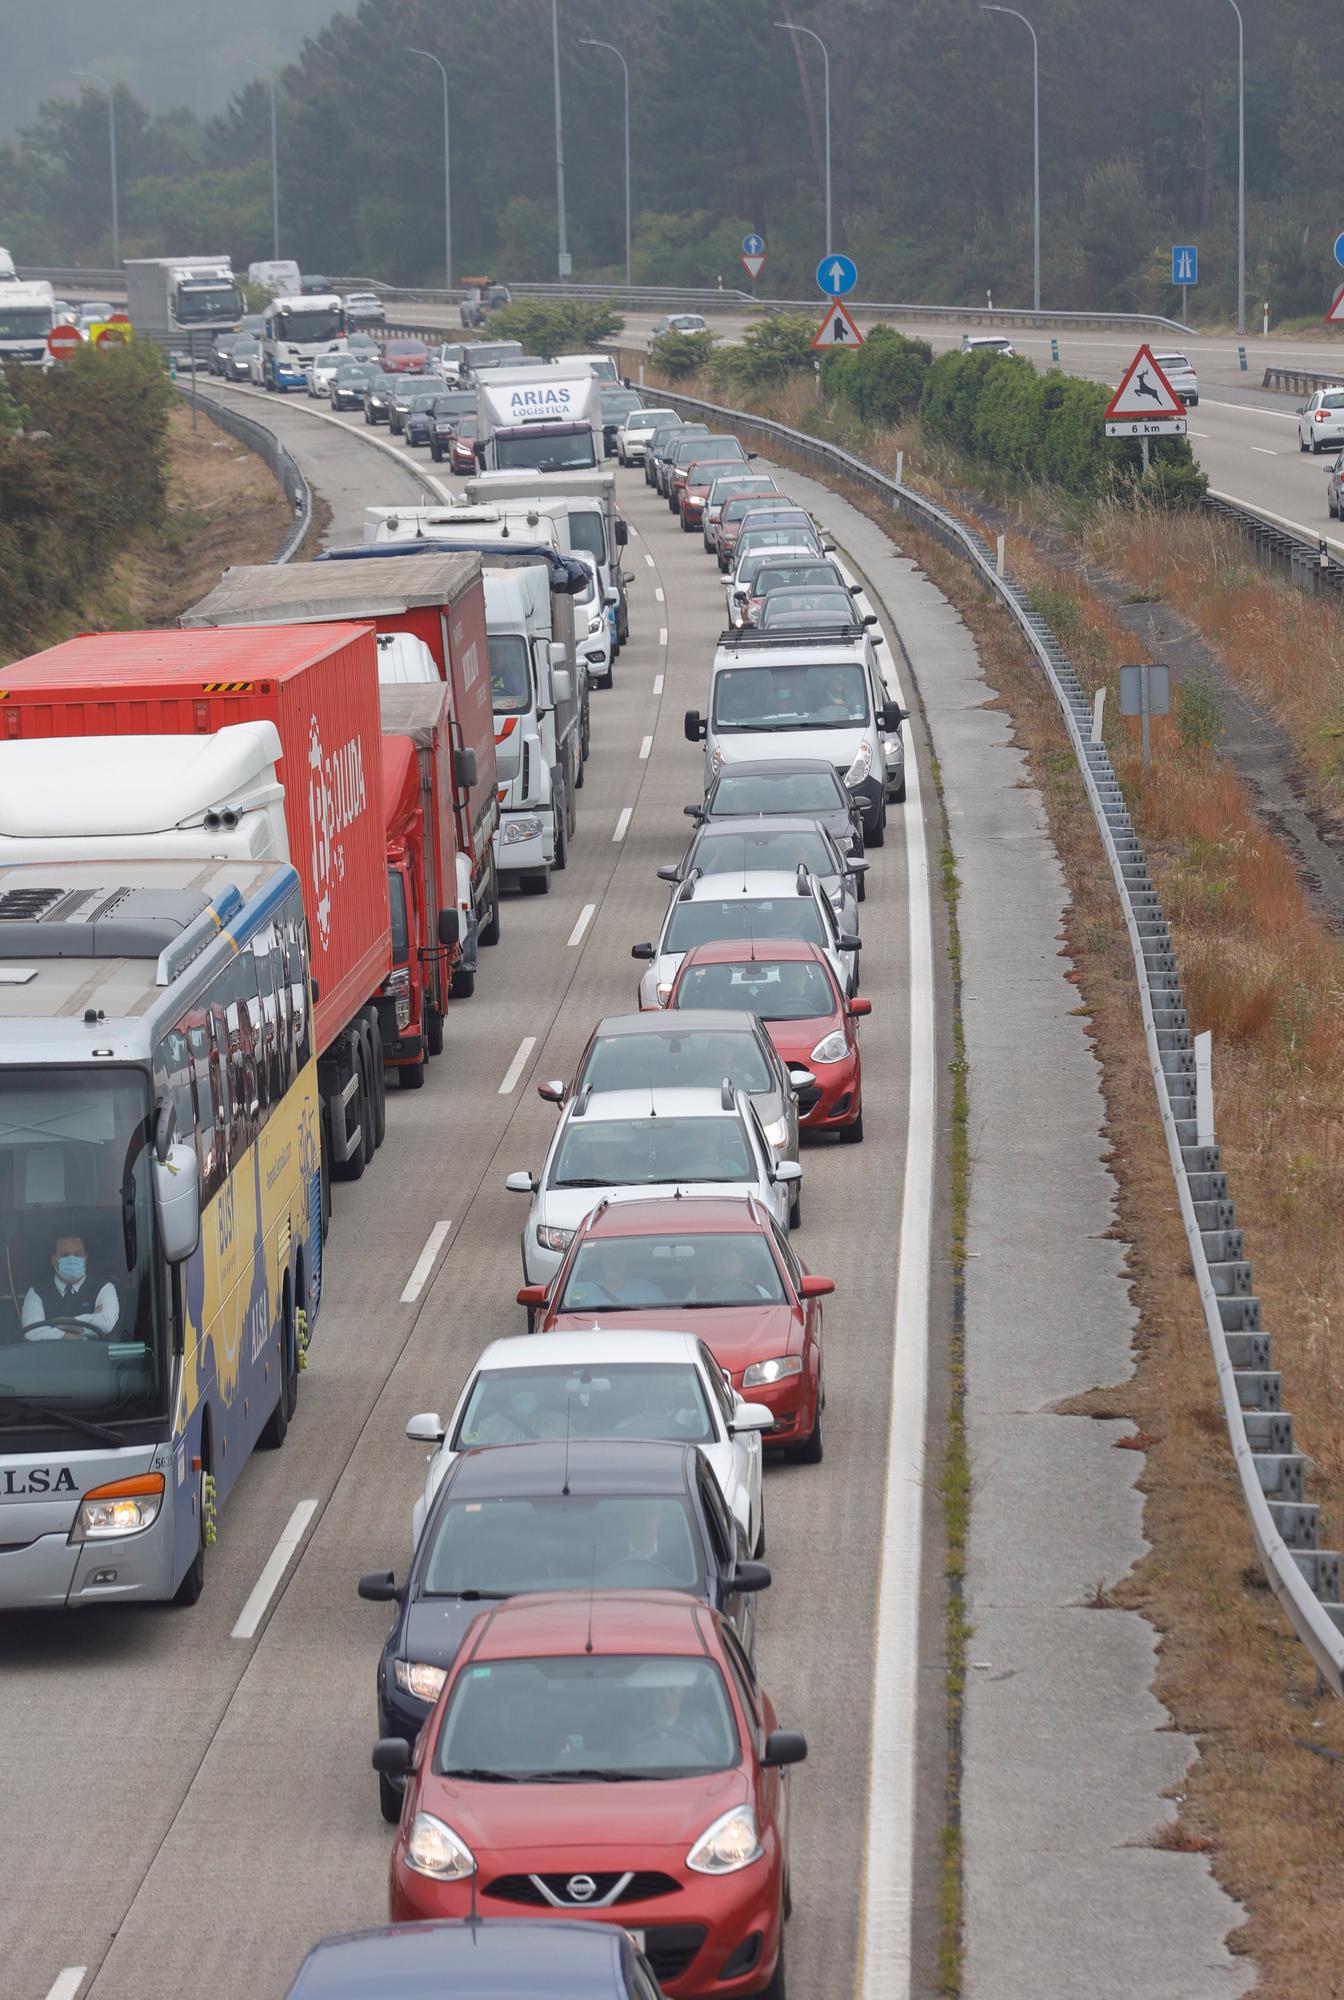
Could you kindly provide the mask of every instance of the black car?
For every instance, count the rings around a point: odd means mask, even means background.
[[[400,378],[393,376],[388,376],[378,369],[364,385],[363,402],[365,424],[390,423],[392,404],[401,387]]]
[[[241,334],[235,336],[227,354],[223,358],[219,372],[227,379],[233,381],[249,381],[251,377],[250,360],[260,352],[260,343],[253,335]]]
[[[398,2000],[498,2000],[502,1994],[545,1994],[547,2000],[662,2000],[662,1992],[648,1962],[631,1935],[617,1924],[537,1917],[443,1920],[400,1924],[324,1938],[307,1953],[285,2000],[355,2000],[355,1996],[395,1996]]]
[[[726,763],[712,781],[702,804],[685,807],[686,815],[706,825],[738,818],[796,814],[820,823],[842,854],[856,858],[863,852],[863,823],[859,806],[832,765],[824,759],[765,759]]]
[[[671,438],[685,428],[681,418],[666,421],[655,430],[647,441],[644,459],[644,469],[646,484],[654,486],[657,460]]]
[[[225,364],[240,336],[237,332],[224,332],[215,337],[207,358],[207,372],[212,375],[222,375],[226,372]]]
[[[382,373],[375,362],[356,362],[341,365],[331,380],[329,393],[332,409],[359,409],[363,407],[365,391],[370,382]]]
[[[437,396],[432,407],[429,430],[429,441],[432,458],[440,463],[447,454],[460,420],[465,416],[475,417],[476,407],[475,391],[450,391]]]
[[[750,1561],[743,1533],[723,1499],[709,1462],[694,1444],[563,1437],[470,1448],[450,1461],[419,1537],[405,1583],[398,1586],[391,1571],[366,1574],[358,1583],[360,1597],[398,1606],[376,1672],[378,1735],[416,1739],[481,1603],[528,1592],[650,1587],[684,1591],[727,1616],[750,1653],[755,1632],[754,1595],[772,1581],[767,1565]],[[380,1801],[387,1820],[400,1815],[401,1787],[395,1779],[379,1773]],[[504,1375],[498,1389],[503,1397],[521,1393]],[[578,1369],[573,1400],[590,1393]]]
[[[403,434],[410,411],[422,403],[427,407],[438,392],[438,378],[412,375],[402,377],[389,412],[389,427],[393,434]]]
[[[681,425],[666,439],[661,442],[653,460],[653,474],[651,482],[662,497],[667,498],[671,451],[680,441],[695,437],[706,438],[711,434],[708,425],[695,423]]]

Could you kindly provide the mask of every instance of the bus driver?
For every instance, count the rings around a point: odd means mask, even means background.
[[[80,1236],[58,1237],[51,1254],[52,1280],[40,1290],[34,1285],[25,1294],[21,1315],[25,1341],[108,1337],[115,1331],[119,1316],[119,1300],[113,1282],[90,1280],[85,1244]]]

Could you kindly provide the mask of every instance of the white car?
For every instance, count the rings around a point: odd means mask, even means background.
[[[820,882],[801,866],[796,873],[762,870],[733,877],[695,873],[681,883],[671,900],[658,941],[634,945],[631,957],[650,962],[640,981],[638,1003],[642,1012],[664,1007],[684,954],[696,945],[727,940],[795,938],[814,943],[825,953],[843,993],[851,998],[857,990],[858,936],[842,930],[837,912]]]
[[[656,430],[667,425],[679,424],[681,420],[677,412],[664,408],[641,408],[629,412],[616,431],[616,449],[619,462],[623,467],[643,463],[648,442]]]
[[[1186,407],[1195,407],[1199,401],[1199,389],[1196,371],[1188,359],[1182,352],[1154,353],[1154,359],[1175,394]]]
[[[433,1410],[410,1418],[405,1436],[431,1446],[423,1489],[412,1507],[412,1548],[416,1546],[439,1485],[460,1451],[571,1434],[575,1441],[632,1437],[699,1446],[708,1460],[727,1506],[742,1527],[746,1548],[758,1554],[763,1541],[762,1434],[774,1420],[767,1405],[745,1401],[734,1389],[702,1340],[690,1333],[622,1327],[496,1339],[482,1353],[447,1424]]]
[[[1344,442],[1344,385],[1337,388],[1317,389],[1297,413],[1299,448],[1302,452],[1338,449]]]
[[[1010,340],[1005,336],[975,336],[963,333],[960,344],[960,351],[964,354],[988,353],[995,356],[1006,358],[1015,358],[1015,351]]]
[[[531,1197],[521,1241],[524,1283],[550,1286],[579,1223],[603,1199],[631,1200],[733,1190],[756,1196],[785,1231],[789,1228],[794,1185],[803,1177],[798,1162],[780,1159],[770,1144],[749,1096],[726,1083],[722,1089],[660,1088],[579,1094],[562,1109],[540,1176],[517,1170],[506,1177],[507,1190]]]
[[[314,398],[329,397],[332,380],[340,366],[351,358],[345,349],[334,349],[316,357],[307,368],[307,384],[309,396]]]
[[[342,302],[350,326],[386,323],[385,303],[373,292],[355,292],[347,295]]]
[[[612,618],[595,557],[584,551],[575,549],[572,559],[582,563],[587,580],[584,592],[573,600],[575,607],[576,643],[586,670],[588,682],[594,687],[609,688],[613,685],[612,640]],[[616,595],[614,589],[610,594],[614,602]]]
[[[692,313],[684,313],[665,316],[656,322],[653,332],[655,338],[667,332],[690,333],[707,331],[707,321],[703,316]]]

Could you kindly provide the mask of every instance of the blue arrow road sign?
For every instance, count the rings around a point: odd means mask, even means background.
[[[816,270],[816,281],[821,292],[828,297],[840,297],[850,292],[857,283],[857,267],[849,257],[839,253],[833,253],[823,257]]]
[[[1198,252],[1196,244],[1172,245],[1172,286],[1196,285],[1198,281]]]
[[[759,234],[752,233],[744,237],[742,244],[742,254],[748,256],[759,256],[765,252],[765,241]]]
[[[1337,263],[1344,268],[1344,232],[1336,238],[1334,245],[1334,256]]]

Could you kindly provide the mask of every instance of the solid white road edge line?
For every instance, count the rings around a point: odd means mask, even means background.
[[[912,752],[906,763],[908,795],[903,817],[906,840],[910,970],[909,1088],[907,1138],[891,1375],[891,1401],[878,1591],[860,1937],[862,2000],[905,2000],[911,1987],[919,1615],[924,1491],[927,1468],[926,1410],[930,1265],[937,1101],[934,980],[929,873],[918,760]]]
[[[523,1069],[536,1043],[536,1038],[528,1036],[523,1038],[515,1055],[508,1068],[496,1094],[511,1094],[517,1084]]]
[[[440,1250],[452,1226],[451,1220],[441,1220],[435,1223],[400,1295],[400,1303],[411,1303],[417,1299],[431,1273]]]
[[[639,753],[640,760],[646,760],[650,756],[653,742],[652,735],[643,737]]]
[[[659,674],[654,677],[653,686],[653,694],[657,696],[662,694],[664,686],[664,675]]]
[[[231,1632],[233,1639],[249,1640],[254,1636],[270,1601],[279,1585],[310,1522],[317,1510],[317,1499],[305,1499],[297,1504],[272,1553],[268,1559]]]
[[[75,1966],[63,1969],[53,1983],[46,1996],[46,2000],[75,2000],[87,1972],[87,1966]]]
[[[627,806],[621,810],[613,836],[613,843],[620,843],[624,838],[631,820],[633,811],[632,807]]]
[[[596,904],[591,903],[584,905],[567,941],[568,946],[573,947],[578,945],[584,936],[594,916]]]

